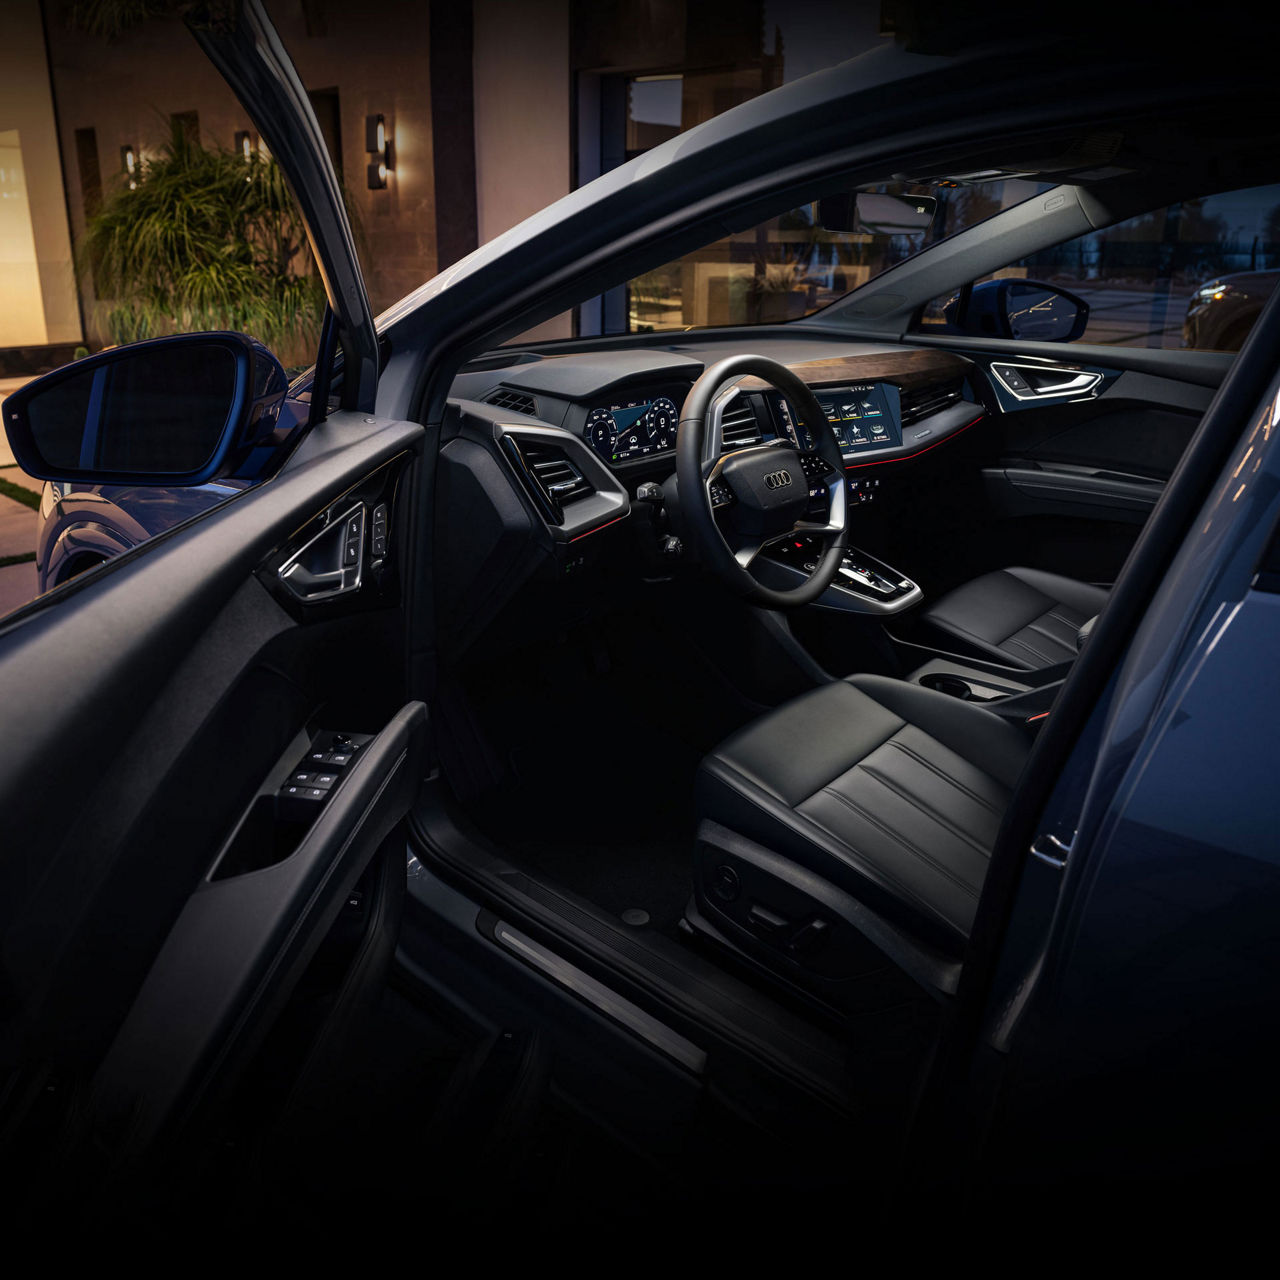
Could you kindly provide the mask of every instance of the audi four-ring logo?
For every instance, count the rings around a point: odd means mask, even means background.
[[[786,470],[779,470],[765,475],[764,480],[767,488],[771,490],[775,490],[792,484],[792,478],[790,472]]]

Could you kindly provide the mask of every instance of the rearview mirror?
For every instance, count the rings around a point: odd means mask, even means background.
[[[24,386],[4,401],[2,412],[6,432],[18,465],[35,478],[100,483],[154,483],[169,486],[193,486],[230,472],[252,446],[272,433],[287,389],[284,371],[273,355],[257,341],[235,333],[206,333],[160,338],[102,352],[59,369]]]
[[[909,196],[869,192],[839,193],[819,200],[818,222],[826,231],[880,235],[920,235],[927,231],[933,220],[938,202],[934,196]]]

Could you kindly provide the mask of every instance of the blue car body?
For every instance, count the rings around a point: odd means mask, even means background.
[[[281,448],[257,450],[239,475],[196,486],[176,487],[136,484],[87,484],[53,480],[44,484],[38,509],[35,552],[39,593],[44,593],[138,545],[211,510],[248,489],[281,463]],[[281,409],[276,434],[285,444],[307,420],[309,404],[296,396],[300,386],[296,383]]]

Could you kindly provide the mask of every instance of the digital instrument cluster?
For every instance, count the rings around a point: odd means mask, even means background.
[[[637,399],[590,410],[585,424],[584,437],[606,462],[619,463],[675,449],[679,417],[678,407],[670,397],[660,396],[652,399]]]
[[[844,453],[901,444],[899,392],[897,387],[888,383],[864,383],[814,392]],[[806,427],[795,422],[792,408],[780,394],[774,393],[772,399],[775,412],[787,434],[803,449],[812,449],[815,443]]]

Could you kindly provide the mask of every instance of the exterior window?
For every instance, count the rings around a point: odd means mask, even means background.
[[[200,134],[199,115],[198,111],[192,110],[172,113],[170,117],[172,131],[175,136],[180,135],[190,144],[198,146],[200,142]]]
[[[821,224],[818,205],[803,206],[721,240],[627,282],[626,332],[640,332],[728,325],[776,324],[812,314],[894,266],[950,236],[1034,195],[1045,186],[1024,180],[1010,180],[957,191],[914,189],[895,183],[877,188],[878,192],[902,196],[925,193],[938,198],[937,211],[926,232],[904,235],[826,230]]]
[[[983,305],[984,287],[1000,280],[1029,280],[1064,290],[1088,304],[1088,320],[1075,341],[1129,347],[1238,351],[1280,276],[1280,185],[1224,193],[1171,205],[1036,253],[974,282],[972,286],[932,300],[921,314],[917,332],[1001,336],[995,329],[982,333],[982,320],[992,321],[991,308]]]
[[[77,166],[81,187],[83,209],[86,219],[96,214],[102,203],[102,185],[96,137],[96,131],[92,128],[79,128],[74,133]]]

